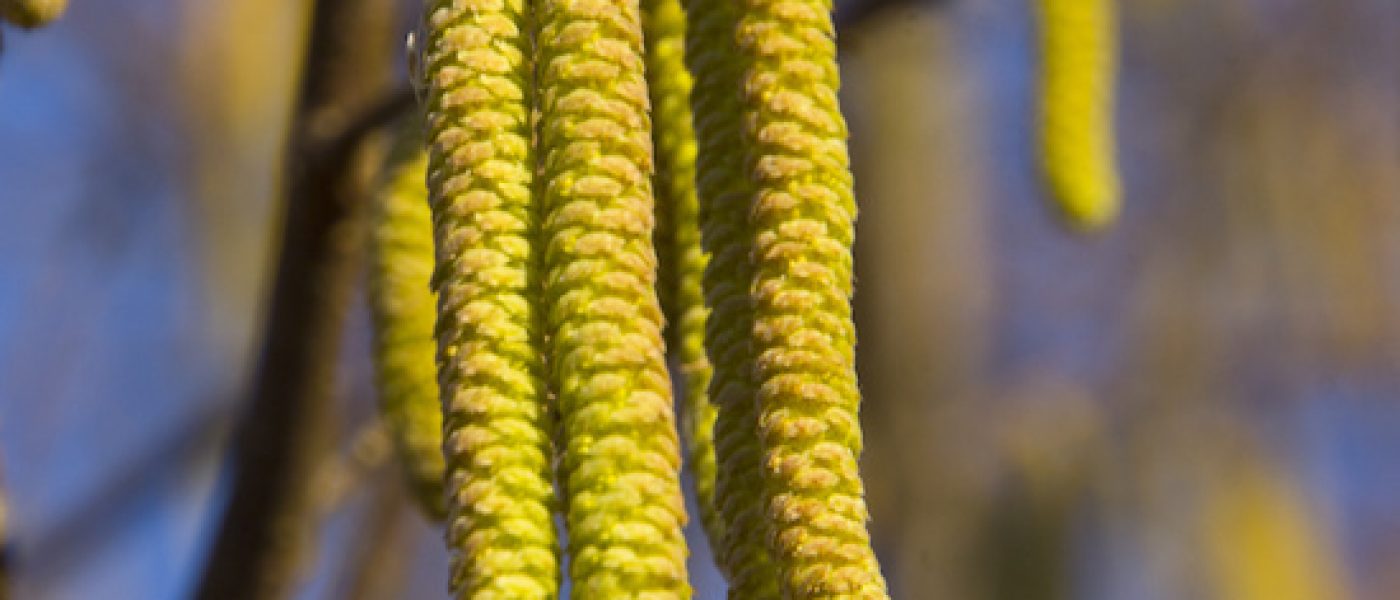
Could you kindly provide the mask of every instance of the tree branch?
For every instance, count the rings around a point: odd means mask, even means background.
[[[233,490],[196,597],[205,600],[274,600],[288,595],[307,526],[314,467],[327,445],[332,381],[344,310],[360,255],[360,215],[369,182],[369,153],[365,151],[364,132],[374,128],[352,120],[386,93],[395,45],[392,36],[395,4],[390,0],[316,0],[300,99],[289,144],[285,219],[279,263],[251,405],[236,431],[232,450]]]
[[[840,31],[859,26],[862,22],[887,9],[918,4],[941,5],[949,0],[849,0],[844,2],[837,2],[834,17],[837,30]]]

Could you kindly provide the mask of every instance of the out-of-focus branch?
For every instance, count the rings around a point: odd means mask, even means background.
[[[386,92],[345,124],[337,134],[324,140],[324,152],[332,154],[352,151],[365,141],[367,137],[384,127],[393,123],[418,106],[416,98],[411,88],[404,87]]]
[[[344,561],[339,574],[340,580],[335,597],[350,600],[379,600],[398,597],[401,593],[410,562],[405,555],[405,526],[412,515],[401,477],[380,477],[373,489],[373,495],[360,523],[360,531],[353,544],[347,546]]]
[[[346,303],[359,256],[359,219],[374,157],[356,135],[354,143],[341,143],[347,131],[361,127],[355,117],[365,113],[388,89],[393,48],[394,1],[390,0],[316,0],[302,90],[289,141],[287,203],[280,258],[251,405],[235,434],[232,463],[235,473],[229,506],[221,523],[197,597],[203,600],[259,600],[285,597],[293,582],[311,506],[313,474],[326,445],[331,414],[331,387]]]
[[[0,485],[0,600],[9,600],[11,596],[11,584],[12,554],[11,550],[10,517],[8,495],[3,485]]]
[[[902,6],[919,5],[943,5],[949,0],[848,0],[843,2],[837,2],[834,16],[837,29],[841,30],[856,26],[884,10]]]

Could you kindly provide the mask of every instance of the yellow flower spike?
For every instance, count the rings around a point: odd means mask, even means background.
[[[854,366],[855,334],[850,306],[855,205],[846,143],[847,131],[837,100],[839,80],[830,0],[742,0],[743,16],[733,34],[746,68],[742,81],[745,170],[756,187],[749,215],[754,273],[750,290],[755,316],[751,339],[754,347],[765,506],[770,528],[769,539],[785,598],[883,598],[888,596],[866,528],[868,513],[857,463],[862,441],[857,412],[860,401]]]
[[[586,599],[689,597],[683,529],[686,518],[679,482],[680,458],[662,337],[662,316],[657,298],[649,108],[638,0],[538,0],[535,4],[538,25],[540,184],[545,210],[545,296],[550,338],[550,367],[562,422],[560,480],[566,492],[566,516],[573,596]]]
[[[1040,32],[1040,81],[1039,102],[1041,170],[1054,201],[1071,226],[1081,230],[1094,230],[1109,224],[1119,212],[1120,190],[1113,135],[1113,106],[1116,64],[1116,32],[1114,0],[1036,0]]]
[[[663,307],[671,334],[668,341],[677,351],[685,388],[681,418],[686,455],[694,475],[702,523],[709,539],[717,546],[723,538],[722,521],[713,504],[717,468],[713,437],[716,409],[709,401],[708,390],[713,370],[704,350],[705,323],[709,313],[704,304],[701,279],[708,260],[700,245],[698,206],[695,184],[696,141],[689,101],[693,83],[684,63],[685,15],[678,0],[643,0],[641,8],[646,47],[646,62],[654,123],[653,138],[657,161],[656,194],[658,221],[657,243],[663,277],[660,288]]]
[[[0,0],[0,16],[18,26],[25,28],[36,28],[46,25],[61,16],[67,8],[67,0]]]
[[[443,491],[442,417],[434,368],[436,297],[429,288],[434,260],[432,220],[425,181],[428,159],[420,135],[410,135],[403,145],[412,147],[396,149],[390,160],[388,174],[374,202],[371,218],[370,306],[374,325],[374,356],[381,411],[415,496],[429,517],[440,520],[445,514]]]
[[[719,409],[714,431],[716,456],[720,467],[716,483],[716,503],[724,522],[725,538],[716,544],[719,562],[731,585],[731,597],[746,600],[779,598],[777,571],[764,541],[767,531],[761,508],[761,472],[756,432],[757,416],[752,375],[753,356],[750,341],[754,313],[747,293],[751,279],[749,229],[746,218],[753,187],[744,175],[741,148],[741,109],[738,92],[743,66],[733,41],[738,15],[736,3],[705,0],[685,0],[688,17],[685,59],[696,79],[692,100],[698,144],[699,195],[702,241],[711,258],[703,279],[706,303],[711,309],[704,343],[715,370],[709,393]]]
[[[430,152],[429,182],[437,256],[434,285],[439,296],[438,359],[447,465],[448,543],[452,553],[451,589],[455,598],[556,598],[561,578],[554,520],[555,496],[552,480],[552,415],[545,382],[539,260],[539,207],[532,191],[534,158],[531,146],[531,85],[530,34],[524,0],[431,0],[426,7],[426,38],[422,66],[425,80],[427,135]]]

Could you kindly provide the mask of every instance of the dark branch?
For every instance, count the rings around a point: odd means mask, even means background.
[[[380,113],[372,109],[388,90],[395,45],[392,32],[394,0],[316,0],[301,96],[289,144],[285,219],[278,267],[251,403],[235,433],[232,451],[233,489],[196,596],[203,600],[277,600],[288,595],[305,538],[315,465],[328,446],[332,382],[346,302],[358,264],[360,215],[369,180],[365,136],[377,120],[356,121],[353,116]]]
[[[834,18],[837,29],[840,31],[859,26],[862,22],[883,11],[897,7],[914,5],[918,4],[937,5],[945,4],[949,0],[849,0],[842,2],[837,2]]]
[[[335,135],[327,138],[325,150],[327,154],[334,155],[350,152],[359,147],[368,136],[377,132],[408,114],[419,105],[412,90],[408,88],[401,88],[386,93],[374,103],[360,113],[358,117],[350,121]]]

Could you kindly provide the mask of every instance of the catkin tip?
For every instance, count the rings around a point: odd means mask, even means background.
[[[67,0],[0,0],[0,15],[13,24],[22,28],[29,29],[37,28],[46,25],[60,17],[67,9]]]
[[[1060,199],[1058,202],[1063,220],[1074,232],[1082,234],[1094,234],[1102,232],[1117,219],[1122,205],[1120,192],[1115,189],[1102,189],[1083,193],[1059,192]]]

